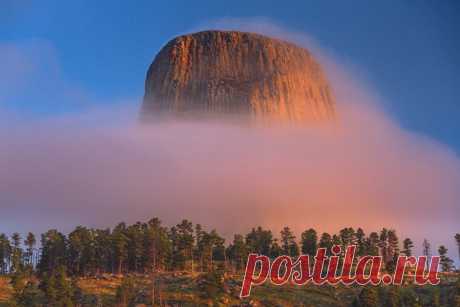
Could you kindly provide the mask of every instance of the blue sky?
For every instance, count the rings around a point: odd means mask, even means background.
[[[77,111],[84,107],[116,103],[125,99],[140,98],[143,93],[143,84],[146,70],[159,48],[172,37],[213,20],[224,18],[265,18],[289,30],[306,33],[316,39],[321,45],[349,63],[353,64],[383,99],[385,110],[405,128],[428,135],[460,152],[460,107],[456,93],[460,83],[458,72],[460,65],[460,41],[458,36],[460,5],[457,1],[381,1],[377,2],[363,1],[135,1],[97,1],[7,0],[0,3],[0,67],[0,105],[22,116],[43,117]]]

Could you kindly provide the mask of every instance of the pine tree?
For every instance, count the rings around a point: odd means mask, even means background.
[[[362,228],[358,228],[356,232],[356,238],[357,250],[356,252],[357,256],[364,256],[366,253],[366,249],[365,234]]]
[[[379,253],[382,257],[385,264],[386,263],[391,259],[391,257],[389,254],[388,237],[388,230],[385,228],[383,228],[380,233],[378,244],[379,249]]]
[[[366,244],[367,254],[370,255],[375,256],[379,255],[379,235],[375,232],[371,232],[369,235],[368,239],[366,240]]]
[[[389,230],[388,233],[388,256],[392,258],[396,255],[398,255],[400,251],[399,248],[399,240],[398,238],[395,230]]]
[[[195,246],[194,255],[195,259],[198,259],[199,263],[200,270],[203,271],[204,266],[205,250],[204,252],[205,242],[205,232],[202,227],[201,224],[196,224],[195,227]]]
[[[126,231],[126,225],[123,223],[119,223],[114,229],[111,236],[112,253],[114,261],[113,266],[113,273],[116,269],[117,274],[122,274],[123,270],[123,266],[128,256],[127,246],[128,244],[128,239],[125,233]]]
[[[442,245],[441,245],[438,250],[439,256],[440,256],[440,260],[441,268],[443,272],[448,272],[452,271],[453,267],[453,260],[448,257],[447,254],[448,251],[446,247]]]
[[[41,242],[41,256],[38,268],[40,275],[46,273],[53,273],[56,268],[67,264],[67,244],[65,236],[61,233],[54,229],[48,231],[42,235]]]
[[[391,273],[394,273],[399,255],[399,240],[396,234],[395,230],[389,230],[388,233],[388,237],[387,241],[388,241],[387,251],[387,255],[388,259],[385,264],[387,271]]]
[[[279,245],[278,241],[279,240],[275,238],[275,240],[274,238],[270,247],[270,252],[269,257],[273,259],[278,258],[276,257],[282,256],[284,252],[283,251],[282,247]]]
[[[171,243],[168,236],[168,232],[166,228],[161,225],[161,221],[157,218],[153,218],[147,223],[148,227],[146,232],[147,240],[146,248],[147,250],[147,262],[149,266],[152,271],[156,271],[161,269],[165,269],[169,266],[172,249]]]
[[[455,238],[458,250],[459,258],[460,260],[460,233],[457,233],[455,236]]]
[[[318,238],[317,233],[314,229],[310,228],[302,233],[301,236],[301,246],[302,254],[313,256],[315,256],[317,251],[318,245]]]
[[[138,221],[136,224],[130,225],[126,228],[125,234],[127,238],[127,260],[128,270],[135,272],[141,272],[142,270],[144,260],[143,257],[144,243],[145,233],[144,235],[145,228],[143,224]]]
[[[248,255],[248,251],[242,235],[235,234],[234,237],[232,244],[228,247],[228,251],[227,253],[236,270],[239,271],[243,269],[244,269],[245,263]]]
[[[212,271],[212,265],[213,259],[212,261],[213,252],[214,238],[211,234],[204,231],[202,233],[202,237],[199,243],[199,249],[201,252],[202,257],[201,258],[202,265],[204,266],[203,269],[205,271]]]
[[[341,247],[342,243],[340,236],[339,236],[335,234],[332,237],[332,245],[340,245]],[[343,253],[343,250],[342,251]]]
[[[406,257],[412,256],[412,248],[415,246],[410,238],[406,238],[403,242],[403,248],[402,252]]]
[[[345,251],[347,247],[347,246],[351,245],[356,244],[356,234],[353,228],[349,227],[347,228],[341,229],[339,233],[341,245],[342,245],[342,251]]]
[[[30,266],[32,269],[33,263],[34,247],[36,243],[36,239],[33,233],[29,232],[25,240],[24,239],[24,244],[26,247],[25,260],[26,264]]]
[[[331,249],[333,244],[331,235],[328,233],[323,233],[321,236],[318,246],[321,248],[325,248],[329,256],[331,253]]]
[[[21,237],[19,233],[16,232],[12,234],[11,239],[11,244],[12,248],[11,251],[11,255],[12,271],[15,272],[22,270],[23,266],[22,260],[23,252],[21,246]]]
[[[91,261],[95,257],[91,257],[94,251],[94,244],[90,230],[83,226],[79,226],[68,235],[68,262],[69,268],[71,273],[77,275],[84,276],[90,271]]]
[[[111,234],[109,229],[97,229],[93,231],[94,245],[93,251],[94,255],[94,263],[96,274],[98,275],[105,272],[112,271],[112,253],[111,238]]]
[[[173,265],[178,268],[182,269],[186,269],[186,262],[189,261],[191,262],[191,269],[193,272],[193,259],[194,237],[193,224],[187,220],[183,220],[181,223],[171,228],[171,233],[170,235],[173,246]]]
[[[220,263],[224,263],[224,267],[225,266],[226,259],[225,248],[224,242],[225,244],[225,239],[220,236],[217,232],[217,231],[213,229],[210,234],[212,239],[212,243],[211,264],[212,269],[214,265],[213,263],[214,259],[216,261],[220,261]]]
[[[290,255],[288,256],[294,257],[299,255],[299,249],[297,244],[295,240],[296,238],[294,234],[292,232],[288,226],[284,227],[280,233],[281,237],[281,246],[285,255]]]
[[[214,267],[214,260],[226,261],[226,259],[224,243],[224,239],[219,236],[215,230],[213,230],[209,233],[201,230],[199,234],[199,240],[197,243],[197,249],[198,253],[202,270],[205,268],[205,271],[212,271]]]
[[[250,233],[246,234],[246,244],[248,247],[250,252],[270,256],[270,249],[272,245],[273,239],[272,232],[269,230],[264,230],[260,225],[257,229],[253,228]]]
[[[427,239],[424,239],[422,245],[422,249],[423,249],[422,251],[423,255],[427,257],[428,258],[432,257],[431,256],[431,246]]]
[[[0,234],[0,274],[6,274],[8,271],[10,262],[11,252],[11,247],[10,242],[8,238],[4,233]]]

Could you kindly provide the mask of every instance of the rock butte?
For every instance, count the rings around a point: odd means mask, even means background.
[[[201,116],[218,117],[218,115],[242,115],[254,119],[270,119],[297,122],[308,122],[333,119],[335,115],[335,102],[329,85],[324,73],[309,51],[294,44],[254,33],[231,31],[204,31],[174,38],[161,49],[148,69],[145,85],[145,94],[141,114],[142,119],[148,119],[157,115],[167,115],[175,117]]]

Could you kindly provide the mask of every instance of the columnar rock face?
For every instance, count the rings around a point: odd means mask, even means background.
[[[142,109],[142,118],[148,118],[155,115],[171,115],[175,117],[194,116],[242,115],[254,119],[269,119],[302,122],[330,119],[335,116],[335,104],[330,87],[320,66],[308,51],[293,44],[253,33],[230,31],[205,31],[174,38],[158,53],[148,71],[145,86],[145,94]]]

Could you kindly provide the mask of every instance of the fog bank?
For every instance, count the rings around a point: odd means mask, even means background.
[[[337,98],[338,118],[334,123],[301,127],[240,125],[223,121],[201,122],[171,120],[147,125],[138,124],[138,115],[132,106],[127,109],[105,109],[38,121],[22,121],[0,111],[0,209],[2,213],[1,232],[28,231],[42,232],[51,227],[67,231],[80,224],[97,227],[109,227],[120,221],[133,222],[158,216],[169,226],[185,218],[217,230],[228,237],[233,233],[247,231],[250,227],[260,225],[279,231],[286,224],[299,233],[309,227],[332,232],[347,226],[362,227],[368,232],[384,227],[395,228],[402,237],[410,236],[419,246],[424,237],[432,242],[433,250],[440,244],[446,244],[454,257],[453,235],[458,231],[460,188],[460,160],[449,148],[429,138],[404,130],[380,109],[377,99],[338,64],[324,56],[319,57],[326,68]]]

